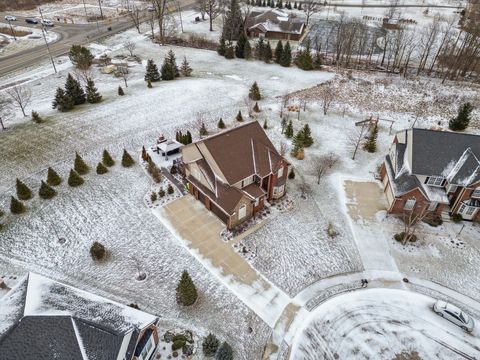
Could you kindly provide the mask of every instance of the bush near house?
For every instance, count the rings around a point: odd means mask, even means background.
[[[462,221],[463,219],[462,215],[457,213],[452,215],[452,221],[456,223],[458,223]]]
[[[394,239],[399,242],[403,242],[405,237],[407,234],[405,232],[401,232],[394,235]],[[417,237],[416,235],[412,235],[410,241],[411,242],[416,242],[418,238]]]
[[[100,243],[96,241],[91,246],[90,250],[90,254],[93,260],[101,260],[105,258],[106,254],[106,250],[104,246]]]

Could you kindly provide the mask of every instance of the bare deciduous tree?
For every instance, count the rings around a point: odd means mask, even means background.
[[[14,86],[6,91],[6,93],[21,110],[24,116],[26,116],[25,109],[30,103],[31,101],[31,92],[29,88],[25,86],[19,85],[15,86]]]
[[[136,48],[136,44],[133,42],[129,40],[123,43],[123,48],[129,52],[130,53],[130,57],[131,56],[135,55],[132,53],[134,52]]]
[[[280,154],[283,158],[286,154],[288,149],[288,146],[286,142],[282,141],[280,143]]]
[[[140,10],[135,6],[135,2],[132,6],[132,8],[129,12],[129,15],[133,23],[139,34],[141,33],[140,29],[140,25],[141,21]]]
[[[403,209],[402,217],[404,224],[404,229],[402,243],[404,245],[411,241],[414,238],[418,223],[423,220],[431,213],[426,206],[421,209],[416,209],[415,205],[414,208],[410,210]]]
[[[5,122],[11,115],[11,100],[7,98],[0,97],[0,126],[2,130],[6,130]]]
[[[92,72],[91,68],[76,68],[74,71],[74,75],[76,79],[85,85],[86,85],[88,80],[91,79],[92,79]]]
[[[324,155],[314,157],[312,160],[313,164],[313,168],[315,175],[317,178],[317,184],[320,184],[322,178],[330,172],[340,160],[339,156],[332,152]]]
[[[248,114],[249,117],[253,117],[253,111],[254,103],[252,99],[248,96],[245,96],[244,99],[244,103],[247,108]]]
[[[352,160],[355,160],[356,154],[367,132],[368,127],[363,123],[361,128],[359,129],[355,129],[350,135],[348,139],[348,143],[352,148],[353,152],[352,156]]]
[[[213,22],[220,14],[220,8],[217,0],[206,0],[207,4],[207,13],[209,17],[210,29],[210,31],[213,31]]]
[[[306,26],[308,27],[311,16],[318,11],[318,4],[317,0],[307,0],[303,2],[303,9],[306,15]]]
[[[202,20],[205,20],[205,16],[207,12],[208,5],[207,4],[208,0],[196,0],[196,9],[200,12]]]
[[[320,96],[320,97],[322,101],[323,111],[324,115],[327,115],[328,110],[335,99],[336,95],[336,93],[335,88],[331,85],[333,84],[326,83],[321,85]]]

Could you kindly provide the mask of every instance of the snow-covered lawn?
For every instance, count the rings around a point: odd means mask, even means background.
[[[416,353],[419,359],[453,359],[476,358],[480,356],[480,349],[477,344],[480,332],[477,328],[473,334],[468,334],[455,325],[435,314],[431,309],[435,300],[426,296],[400,290],[384,289],[372,289],[370,290],[358,291],[333,298],[320,306],[312,312],[295,338],[292,348],[292,359],[317,359],[321,358],[336,359],[371,359],[375,358],[392,359],[401,354],[407,355]]]
[[[45,45],[45,41],[41,29],[18,26],[13,21],[12,25],[13,29],[19,31],[27,31],[31,33],[29,35],[21,36],[17,36],[15,40],[13,36],[2,34],[0,34],[0,38],[4,37],[8,43],[3,46],[0,46],[0,57],[11,55],[17,52],[32,48],[41,45]],[[57,33],[48,29],[45,35],[48,43],[56,41],[58,37]],[[0,27],[4,28],[8,28],[8,25],[1,23]]]

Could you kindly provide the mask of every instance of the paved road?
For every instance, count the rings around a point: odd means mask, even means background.
[[[345,7],[349,7],[372,8],[389,8],[392,6],[388,4],[357,4],[341,3],[327,2],[327,6]],[[400,4],[395,7],[400,8],[446,8],[457,9],[462,8],[462,6],[446,5],[424,4]]]

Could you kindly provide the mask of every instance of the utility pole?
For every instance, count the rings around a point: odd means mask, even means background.
[[[8,21],[12,35],[15,41],[17,40],[16,35],[15,37],[15,33],[11,24],[11,22],[9,19]]]
[[[88,23],[88,15],[86,6],[85,1],[86,0],[83,0],[84,9],[87,23]]]
[[[51,53],[50,50],[48,42],[46,38],[45,29],[44,29],[45,27],[43,23],[43,15],[40,7],[39,6],[39,11],[42,18],[42,23],[41,25],[42,33],[46,46],[51,62],[54,69],[55,75],[57,72],[57,70]]]
[[[103,18],[103,12],[101,2],[101,0],[98,0],[100,11],[100,15],[102,20]]]

